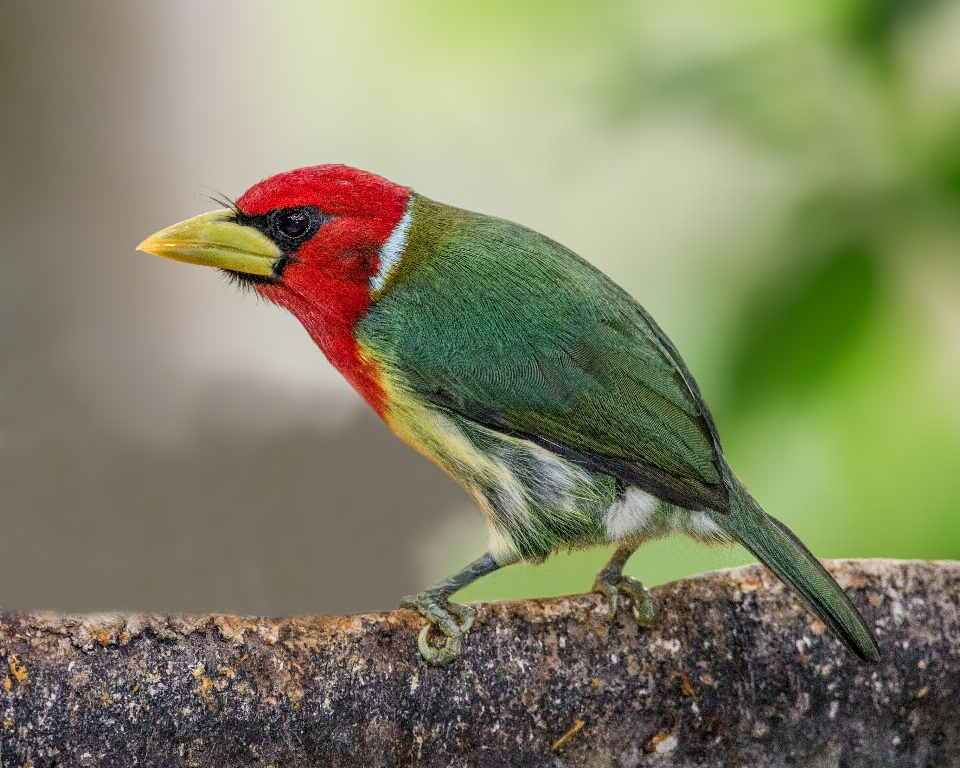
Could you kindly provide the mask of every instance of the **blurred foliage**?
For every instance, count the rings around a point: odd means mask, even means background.
[[[789,265],[774,277],[775,283],[753,298],[753,305],[746,307],[743,333],[731,355],[731,405],[744,410],[754,406],[766,396],[800,398],[830,385],[830,378],[851,356],[862,343],[878,301],[879,277],[877,259],[872,251],[856,242]]]
[[[960,57],[949,53],[960,30],[960,4],[943,0],[866,0],[758,3],[729,0],[715,3],[601,3],[594,16],[604,16],[603,33],[580,42],[595,47],[601,63],[592,99],[599,116],[621,132],[635,130],[668,114],[743,141],[782,168],[790,190],[759,243],[717,242],[712,261],[720,289],[735,306],[728,332],[718,334],[718,369],[702,375],[731,463],[772,513],[789,523],[820,556],[960,558],[960,192]],[[499,574],[463,594],[465,599],[583,590],[606,552],[557,557],[542,570]],[[748,561],[746,553],[708,550],[671,540],[646,545],[629,568],[654,583],[700,569]]]

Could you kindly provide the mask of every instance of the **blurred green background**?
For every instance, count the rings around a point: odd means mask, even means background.
[[[650,310],[678,346],[713,409],[729,461],[767,510],[784,521],[821,557],[959,558],[960,554],[960,40],[960,2],[943,0],[541,2],[409,0],[405,2],[8,2],[0,3],[0,517],[6,554],[0,565],[4,607],[224,610],[269,614],[385,609],[481,554],[485,537],[480,516],[452,482],[390,435],[331,370],[293,319],[232,289],[204,270],[148,258],[132,247],[152,231],[213,206],[202,196],[215,190],[233,197],[272,172],[339,161],[373,171],[442,201],[521,222],[569,246],[610,274]],[[544,566],[507,568],[461,593],[464,599],[497,599],[585,591],[609,551],[555,555]],[[751,560],[747,553],[671,539],[644,545],[627,569],[651,584]]]

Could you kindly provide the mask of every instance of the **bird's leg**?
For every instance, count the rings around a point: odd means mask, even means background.
[[[622,574],[623,568],[636,549],[637,545],[620,544],[614,554],[597,576],[593,585],[593,591],[605,595],[608,601],[610,619],[615,615],[620,595],[630,600],[632,613],[639,626],[646,626],[653,621],[653,600],[650,592],[638,579]]]
[[[418,594],[401,598],[400,607],[418,610],[430,622],[421,631],[418,638],[418,648],[425,661],[434,666],[440,666],[451,662],[461,654],[465,637],[474,622],[474,611],[469,606],[450,602],[449,597],[472,582],[498,569],[499,565],[490,554],[486,554],[452,576]],[[437,627],[446,637],[445,644],[437,649],[428,642],[430,626]]]

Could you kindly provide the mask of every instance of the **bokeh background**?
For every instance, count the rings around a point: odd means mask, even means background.
[[[522,222],[570,246],[619,281],[651,311],[679,347],[713,408],[730,461],[770,512],[786,521],[820,557],[958,558],[960,546],[960,2],[942,0],[614,1],[406,0],[402,2],[1,1],[0,18],[0,599],[5,608],[219,610],[272,615],[386,609],[482,553],[482,519],[457,485],[391,435],[329,366],[293,318],[226,285],[214,272],[135,253],[135,243],[163,226],[214,207],[206,194],[237,195],[266,175],[300,166],[339,161],[379,173],[438,200]],[[514,566],[471,587],[464,598],[492,599],[586,591],[608,550],[557,555],[541,568]],[[669,540],[644,546],[627,569],[652,583],[751,560],[746,552]]]

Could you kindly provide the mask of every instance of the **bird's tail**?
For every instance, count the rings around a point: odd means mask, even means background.
[[[856,657],[865,662],[878,662],[881,657],[877,642],[861,615],[841,588],[800,540],[782,523],[766,514],[741,483],[735,478],[729,514],[712,513],[711,518],[727,532],[740,542],[792,589],[801,596],[816,616],[825,623]]]

